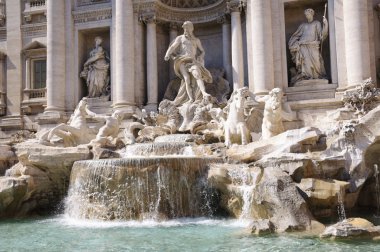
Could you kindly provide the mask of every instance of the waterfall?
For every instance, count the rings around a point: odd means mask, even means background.
[[[377,206],[376,215],[374,216],[379,217],[380,217],[380,192],[379,175],[379,169],[377,164],[375,164],[374,167],[374,175],[376,183],[375,190],[376,188],[376,200]]]
[[[252,174],[248,166],[245,166],[234,169],[228,170],[228,174],[232,180],[232,184],[236,186],[239,190],[242,201],[242,208],[240,216],[240,219],[250,219],[251,217],[251,210],[253,197],[253,193],[252,193],[256,185],[255,180],[256,182],[255,174]]]
[[[343,200],[344,194],[344,189],[341,187],[337,195],[338,199],[338,204],[337,209],[338,207],[338,213],[339,221],[341,222],[345,220],[346,220],[346,215],[344,205],[344,198]]]
[[[69,193],[65,203],[65,213],[71,217],[81,219],[124,220],[137,219],[158,219],[187,217],[208,216],[212,214],[213,209],[210,209],[212,197],[205,182],[209,164],[223,162],[219,158],[181,157],[135,157],[133,158],[79,161],[74,163],[71,175]]]
[[[155,156],[153,157],[160,156],[194,156],[192,149],[192,143],[176,142],[160,142],[158,143],[144,143],[140,144],[128,145],[124,154],[124,157],[128,158],[129,157],[135,157],[135,156],[139,157]]]

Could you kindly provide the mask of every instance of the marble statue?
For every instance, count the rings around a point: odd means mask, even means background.
[[[245,87],[233,91],[228,104],[225,110],[228,114],[227,119],[224,124],[225,146],[230,147],[234,143],[240,143],[243,145],[250,143],[250,132],[247,126],[245,119],[245,112],[244,114],[245,106],[245,100],[247,95],[248,89]]]
[[[88,98],[94,98],[103,96],[107,96],[109,93],[109,65],[108,60],[107,53],[102,46],[102,41],[103,41],[101,37],[95,37],[95,47],[90,53],[88,60],[84,64],[84,68],[79,77],[85,78],[88,89]]]
[[[104,124],[99,130],[95,138],[91,141],[90,145],[96,145],[102,147],[109,147],[115,145],[112,143],[118,136],[121,122],[123,118],[123,114],[121,110],[116,110],[111,116],[107,115],[102,115],[94,113],[95,112],[88,111],[88,115],[93,119],[104,122]]]
[[[88,110],[87,105],[87,98],[83,98],[78,104],[72,115],[67,123],[62,123],[43,134],[38,141],[42,144],[49,145],[54,145],[53,141],[53,137],[56,136],[63,139],[63,143],[65,147],[76,146],[82,144],[86,144],[90,142],[94,138],[96,133],[91,129],[87,126],[86,117],[93,112]]]
[[[322,43],[327,38],[328,32],[328,22],[325,16],[323,16],[323,28],[320,22],[314,19],[314,9],[306,9],[304,13],[306,17],[307,22],[300,25],[295,33],[291,37],[288,44],[292,59],[296,66],[296,68],[291,79],[291,83],[295,86],[306,84],[310,80],[324,80],[323,82],[327,83],[326,78],[326,72],[321,52],[322,52]]]
[[[286,105],[283,109],[282,99],[283,93],[280,88],[274,88],[268,95],[258,100],[265,102],[264,110],[264,114],[262,126],[262,135],[261,139],[264,140],[280,134],[286,131],[283,124],[283,120],[291,121],[296,119],[296,113],[291,111],[290,107]]]
[[[204,58],[205,52],[200,40],[194,36],[193,32],[194,28],[192,23],[189,20],[183,23],[184,34],[177,37],[170,45],[164,58],[167,62],[171,57],[174,61],[174,70],[176,75],[181,78],[181,86],[177,96],[173,103],[177,106],[187,102],[191,103],[202,100],[202,99],[210,96],[206,91],[205,86],[205,82],[212,83],[212,75],[204,66]]]

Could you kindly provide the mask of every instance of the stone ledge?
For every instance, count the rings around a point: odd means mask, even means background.
[[[325,99],[317,99],[309,100],[291,101],[288,102],[292,110],[310,109],[319,108],[338,108],[343,107],[343,103],[340,99],[334,98],[329,98]]]
[[[326,98],[335,98],[335,94],[336,88],[339,86],[336,84],[317,84],[313,85],[308,85],[296,87],[291,87],[285,88],[285,90],[286,96],[288,101],[309,100],[319,99]]]

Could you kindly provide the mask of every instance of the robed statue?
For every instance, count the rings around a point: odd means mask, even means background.
[[[102,46],[102,41],[103,41],[101,37],[95,37],[95,48],[91,50],[88,60],[84,64],[84,68],[79,77],[85,78],[88,89],[88,98],[94,98],[109,95],[110,92],[109,87],[110,78],[109,77],[109,59],[106,52]]]
[[[313,9],[306,9],[304,12],[307,22],[300,25],[295,33],[291,37],[288,43],[292,59],[296,66],[296,70],[291,79],[291,83],[295,86],[300,83],[309,80],[324,80],[327,78],[324,63],[322,56],[322,44],[328,35],[328,22],[325,16],[326,14],[326,10],[323,19],[323,27],[320,22],[314,19],[314,15],[315,13]]]

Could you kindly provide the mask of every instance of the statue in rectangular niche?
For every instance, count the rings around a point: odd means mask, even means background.
[[[110,92],[109,81],[110,83],[109,72],[109,58],[106,52],[102,46],[103,39],[98,36],[95,39],[95,47],[90,53],[88,60],[84,64],[84,70],[80,73],[80,77],[85,78],[88,89],[88,98],[93,98],[105,96],[108,96]]]
[[[322,44],[328,35],[328,22],[325,16],[326,14],[326,9],[323,18],[323,28],[320,22],[314,19],[314,15],[315,13],[313,9],[306,9],[304,12],[307,22],[300,25],[295,33],[291,37],[288,44],[292,59],[296,66],[296,69],[292,71],[291,82],[292,86],[301,86],[314,83],[322,83],[327,84],[328,82],[322,56]]]

